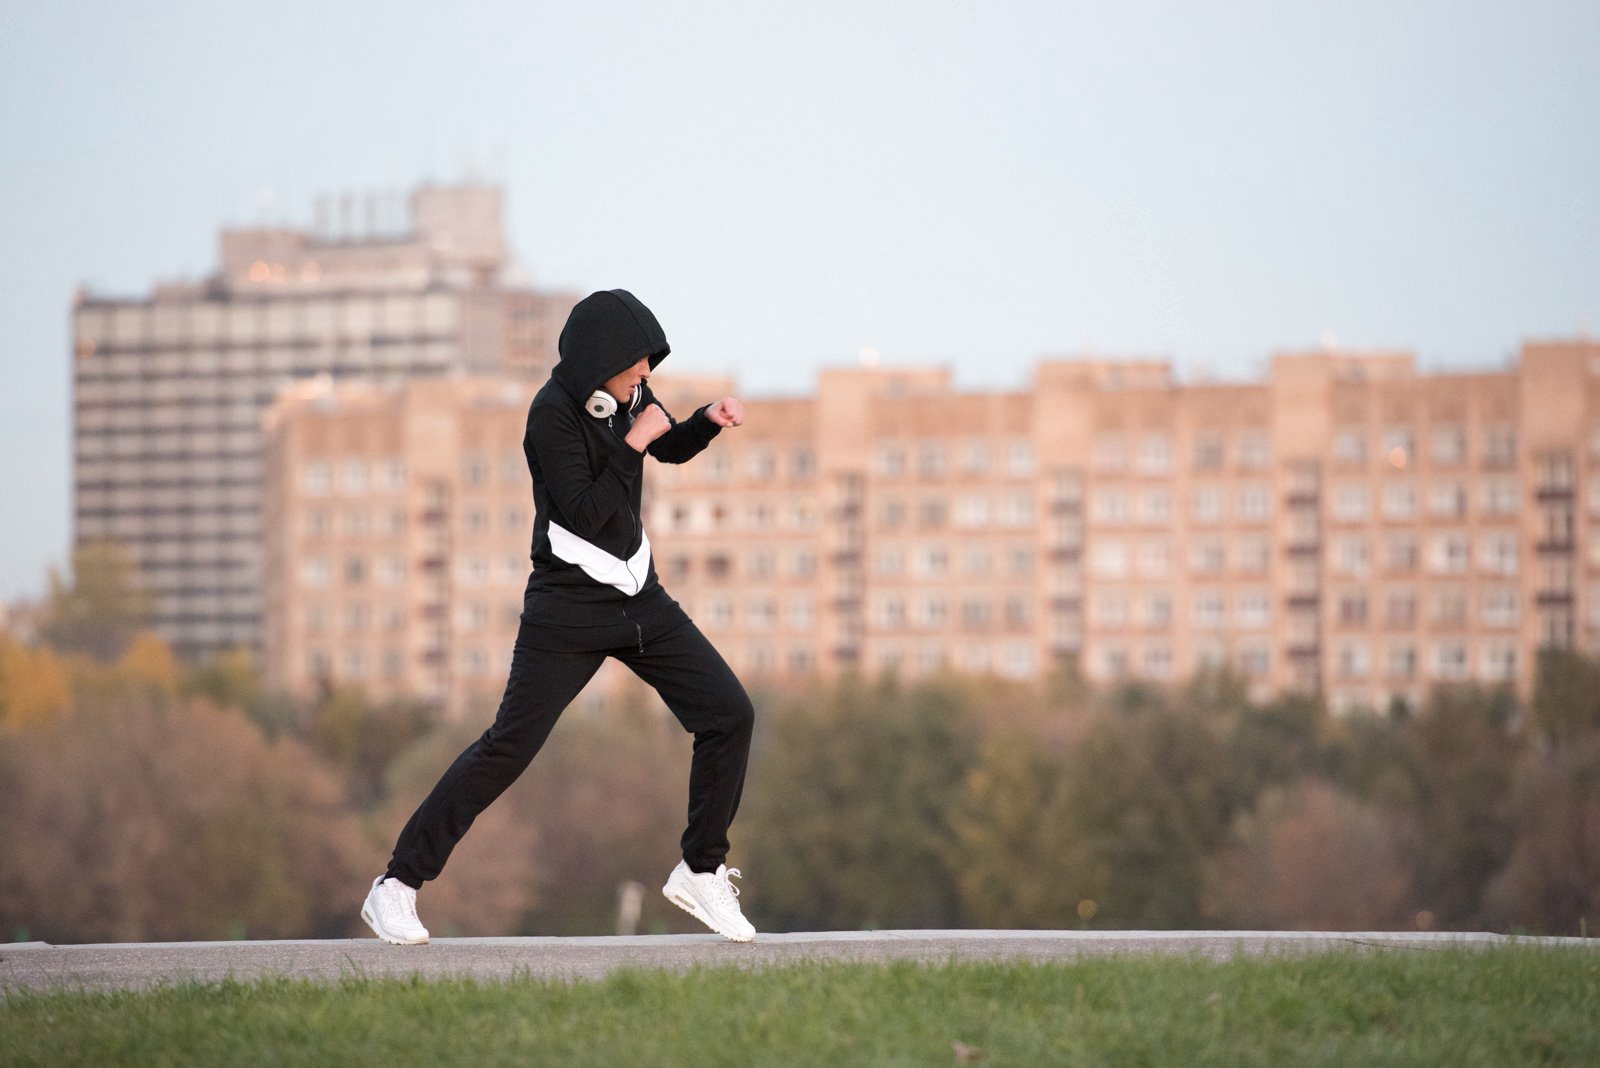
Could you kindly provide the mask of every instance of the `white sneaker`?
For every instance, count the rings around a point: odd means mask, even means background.
[[[662,891],[668,899],[729,940],[740,942],[753,941],[756,933],[752,924],[743,916],[737,900],[740,891],[728,880],[741,874],[739,870],[720,866],[715,873],[695,873],[681,860],[671,873]]]
[[[374,882],[361,910],[361,917],[380,939],[393,944],[406,945],[422,944],[429,942],[429,933],[419,920],[416,908],[416,890],[395,879],[379,876]]]

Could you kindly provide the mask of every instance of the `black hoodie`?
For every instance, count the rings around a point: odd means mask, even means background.
[[[641,515],[643,456],[624,441],[635,414],[656,401],[646,382],[612,417],[594,418],[583,405],[606,381],[646,357],[654,369],[670,351],[662,328],[649,310],[625,289],[593,293],[575,306],[559,338],[559,362],[530,405],[523,447],[532,476],[535,505],[531,574],[525,597],[525,610],[544,634],[541,646],[557,648],[602,648],[616,644],[615,632],[646,639],[639,624],[675,622],[682,613],[659,585]],[[646,450],[659,461],[682,464],[702,451],[721,429],[700,410],[656,439]]]

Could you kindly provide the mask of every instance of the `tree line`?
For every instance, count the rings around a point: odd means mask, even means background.
[[[1333,717],[1314,696],[1254,704],[1227,674],[1200,676],[1180,686],[1097,689],[1066,673],[1032,685],[953,676],[915,683],[847,677],[794,692],[754,692],[759,719],[744,805],[733,827],[733,862],[750,876],[742,902],[760,930],[934,927],[1071,928],[1429,929],[1584,934],[1600,921],[1600,663],[1568,651],[1543,652],[1532,700],[1477,686],[1439,687],[1425,708]],[[0,634],[0,936],[65,942],[365,935],[354,911],[404,819],[452,758],[493,718],[492,704],[462,723],[444,723],[419,703],[370,701],[357,689],[334,689],[303,702],[267,692],[242,651],[186,667],[138,623],[143,608],[114,553],[91,548],[53,588],[36,642]],[[653,891],[673,864],[683,824],[690,738],[644,692],[604,710],[570,709],[531,769],[477,824],[418,904],[435,934],[606,934],[615,929],[619,889],[629,881],[646,885],[642,931],[696,929]]]

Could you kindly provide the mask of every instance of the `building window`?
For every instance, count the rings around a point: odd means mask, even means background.
[[[1173,655],[1170,647],[1164,644],[1154,644],[1147,647],[1144,654],[1144,673],[1146,677],[1154,679],[1167,679],[1171,677],[1173,672]]]
[[[1166,578],[1170,571],[1170,560],[1171,554],[1170,545],[1164,540],[1148,540],[1141,543],[1139,548],[1138,569],[1142,577],[1158,579]]]
[[[1192,609],[1194,626],[1210,629],[1223,627],[1226,623],[1226,604],[1224,596],[1219,591],[1206,590],[1195,593]]]
[[[1490,627],[1512,627],[1517,625],[1519,621],[1518,591],[1514,588],[1493,588],[1484,591],[1482,605],[1482,620],[1484,625]],[[1595,607],[1592,602],[1591,615]]]
[[[1519,563],[1517,537],[1514,532],[1498,531],[1484,535],[1481,545],[1481,565],[1484,570],[1494,574],[1513,575],[1517,573]]]
[[[1385,540],[1386,554],[1385,564],[1388,571],[1404,573],[1415,571],[1419,564],[1419,550],[1416,536],[1409,533],[1388,535]]]
[[[1267,434],[1258,432],[1252,432],[1241,435],[1238,447],[1240,468],[1246,470],[1263,470],[1268,467],[1270,460],[1270,444]]]
[[[1035,461],[1032,446],[1027,440],[1014,440],[1007,445],[1007,466],[1009,474],[1018,477],[1024,477],[1032,475],[1035,469]]]
[[[1456,587],[1445,587],[1434,591],[1434,600],[1433,623],[1443,626],[1464,626],[1467,621],[1467,595],[1463,589]]]
[[[1214,574],[1224,570],[1226,558],[1224,541],[1216,537],[1198,538],[1193,544],[1190,556],[1190,569],[1194,574]]]
[[[1128,521],[1128,499],[1127,492],[1120,488],[1097,488],[1092,494],[1090,500],[1091,518],[1096,522],[1107,526],[1122,525]]]
[[[1466,485],[1460,482],[1435,482],[1430,491],[1430,511],[1434,516],[1459,518],[1467,515],[1468,497]]]
[[[1482,509],[1486,515],[1514,515],[1519,509],[1519,489],[1517,479],[1510,477],[1499,477],[1485,480],[1482,487]],[[1591,511],[1597,511],[1596,503],[1591,500]]]
[[[1239,539],[1236,546],[1236,563],[1239,570],[1246,573],[1257,574],[1267,571],[1270,564],[1271,542],[1269,538],[1257,535]]]
[[[1410,627],[1415,624],[1417,615],[1416,592],[1408,588],[1392,588],[1387,592],[1385,621],[1389,626],[1400,627]]]
[[[1165,525],[1172,520],[1172,496],[1169,490],[1161,488],[1146,489],[1141,495],[1141,521],[1148,525]]]
[[[1486,464],[1495,467],[1508,467],[1515,464],[1517,453],[1517,437],[1514,427],[1501,425],[1489,428],[1485,437],[1484,458]]]
[[[967,442],[962,451],[962,465],[965,473],[980,475],[988,471],[990,463],[990,451],[986,442],[979,440]]]
[[[1465,642],[1450,641],[1438,643],[1435,647],[1435,657],[1434,672],[1436,678],[1449,681],[1466,679],[1469,673],[1467,648]]]
[[[1338,670],[1342,677],[1352,679],[1365,678],[1370,670],[1370,647],[1364,642],[1347,642],[1340,645],[1338,653]]]
[[[1093,602],[1094,614],[1098,624],[1108,627],[1120,627],[1128,624],[1129,608],[1127,596],[1116,592],[1106,592],[1097,596]]]
[[[1269,487],[1261,484],[1252,484],[1243,487],[1239,490],[1237,498],[1237,511],[1240,518],[1246,521],[1262,521],[1271,517],[1271,492]]]
[[[1172,623],[1173,606],[1171,594],[1164,591],[1156,591],[1147,595],[1144,600],[1144,624],[1149,627],[1164,628]]]
[[[1250,590],[1240,594],[1237,601],[1236,614],[1239,627],[1243,629],[1264,629],[1270,625],[1271,617],[1271,599],[1269,591],[1259,590]]]
[[[1432,537],[1429,566],[1432,571],[1438,573],[1459,573],[1467,570],[1470,556],[1469,542],[1466,534],[1461,532],[1444,532]]]
[[[1503,642],[1485,643],[1481,663],[1484,679],[1493,682],[1508,682],[1515,679],[1517,664],[1517,650],[1514,645]]]
[[[1223,468],[1225,461],[1224,441],[1220,434],[1206,433],[1197,437],[1194,446],[1194,469],[1200,472],[1216,472]]]
[[[1216,523],[1222,519],[1224,496],[1222,489],[1216,486],[1202,486],[1194,491],[1191,502],[1191,516],[1196,523]]]
[[[1124,578],[1128,572],[1128,556],[1126,543],[1115,539],[1096,541],[1091,548],[1091,569],[1095,575],[1105,578]]]
[[[1343,592],[1338,599],[1338,619],[1341,624],[1347,626],[1366,626],[1368,614],[1368,597],[1363,589]]]
[[[306,465],[303,475],[303,483],[304,491],[309,495],[318,496],[327,494],[331,487],[331,478],[328,463],[321,461],[312,461]]]
[[[1398,469],[1405,469],[1415,454],[1415,434],[1410,427],[1390,427],[1384,431],[1382,438],[1383,455],[1391,467]]]
[[[1239,650],[1239,666],[1242,673],[1248,677],[1261,678],[1269,675],[1271,656],[1269,646],[1254,643],[1243,647]]]
[[[1434,429],[1432,437],[1432,460],[1436,465],[1456,465],[1464,460],[1466,453],[1466,435],[1464,429],[1458,426],[1443,426]]]
[[[948,572],[949,555],[946,548],[941,545],[920,546],[914,559],[917,576],[923,578],[943,578]]]
[[[956,522],[958,526],[970,528],[988,525],[990,514],[989,498],[982,494],[966,494],[958,499],[956,509]]]
[[[891,444],[885,444],[879,448],[877,459],[877,472],[881,477],[890,478],[898,477],[903,473],[905,464],[905,455],[902,446]]]
[[[1340,429],[1335,435],[1334,446],[1334,457],[1341,463],[1347,465],[1357,465],[1364,464],[1366,459],[1366,440],[1364,431],[1357,428]]]
[[[1363,483],[1346,483],[1337,487],[1334,494],[1333,507],[1334,517],[1338,520],[1348,522],[1366,520],[1369,512],[1369,488]]]
[[[1340,573],[1353,576],[1364,576],[1370,572],[1370,553],[1367,539],[1359,536],[1343,536],[1335,540],[1334,567]]]
[[[1540,492],[1563,492],[1573,490],[1573,467],[1572,458],[1569,453],[1557,453],[1553,452],[1540,454],[1537,459],[1538,488]]]
[[[1171,441],[1166,435],[1152,434],[1144,437],[1141,442],[1139,457],[1139,469],[1143,474],[1160,475],[1168,473],[1171,468]]]
[[[1412,643],[1389,645],[1387,652],[1387,676],[1392,679],[1407,680],[1415,678],[1417,671],[1417,649]]]
[[[1415,485],[1408,481],[1390,481],[1384,485],[1382,499],[1382,509],[1384,517],[1388,519],[1411,519],[1417,515],[1417,491]]]

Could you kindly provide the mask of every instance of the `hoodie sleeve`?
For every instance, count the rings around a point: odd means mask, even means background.
[[[648,453],[660,462],[680,464],[691,459],[703,451],[722,429],[705,415],[707,405],[698,409],[687,419],[681,422],[673,421],[673,427],[648,446]],[[646,394],[645,403],[655,403],[665,411],[652,394]]]
[[[527,432],[545,485],[565,524],[579,536],[592,540],[598,537],[601,529],[612,516],[629,507],[630,491],[642,471],[643,455],[632,448],[619,443],[597,476],[592,475],[582,427],[573,423],[578,417],[577,408],[565,409],[557,407],[540,412],[538,418],[530,419]]]

